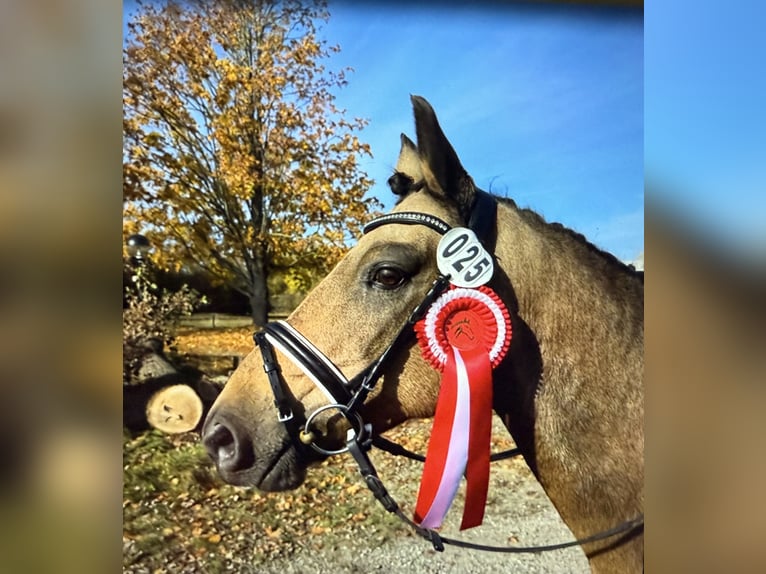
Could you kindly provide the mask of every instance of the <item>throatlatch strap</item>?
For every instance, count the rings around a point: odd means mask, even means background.
[[[497,202],[492,195],[484,191],[477,189],[475,193],[475,197],[474,202],[468,223],[468,227],[474,232],[490,253],[494,251],[493,246],[488,243],[496,226]]]

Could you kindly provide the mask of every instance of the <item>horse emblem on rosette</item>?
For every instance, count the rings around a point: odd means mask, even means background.
[[[285,321],[271,323],[254,335],[257,348],[239,365],[208,415],[201,439],[225,481],[272,491],[291,489],[303,483],[309,464],[339,452],[350,451],[375,498],[441,551],[445,544],[480,547],[440,536],[437,530],[464,475],[467,486],[461,529],[482,523],[489,465],[488,423],[493,411],[501,418],[523,457],[578,540],[539,548],[491,548],[498,551],[542,551],[581,543],[594,572],[640,572],[643,567],[643,275],[559,224],[546,223],[538,214],[476,188],[444,134],[429,103],[412,96],[418,144],[403,135],[400,157],[388,184],[399,200],[392,212],[369,223],[358,243]],[[380,434],[411,418],[435,417],[414,514],[405,514],[384,487],[366,452],[373,446],[386,446]]]

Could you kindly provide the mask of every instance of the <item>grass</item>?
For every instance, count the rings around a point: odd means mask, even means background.
[[[335,457],[310,470],[306,483],[296,490],[282,493],[265,493],[223,484],[194,434],[171,436],[154,430],[136,436],[124,435],[123,466],[124,487],[123,502],[124,572],[165,572],[169,565],[190,560],[202,561],[208,571],[221,571],[240,559],[251,566],[307,547],[317,550],[338,544],[364,530],[369,539],[381,542],[392,537],[410,535],[396,519],[378,506],[358,475],[352,460],[347,456]]]

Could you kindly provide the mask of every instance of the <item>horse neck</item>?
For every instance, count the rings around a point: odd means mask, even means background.
[[[621,345],[634,347],[639,335],[643,341],[643,282],[610,255],[600,252],[581,237],[557,224],[548,224],[535,214],[522,211],[512,205],[501,203],[498,212],[498,238],[495,252],[500,266],[510,281],[518,307],[518,314],[529,326],[538,340],[543,361],[548,354],[574,359],[589,355],[599,343],[605,351]],[[573,359],[574,368],[580,363]]]

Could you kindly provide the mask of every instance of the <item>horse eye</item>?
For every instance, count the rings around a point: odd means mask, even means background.
[[[407,275],[401,269],[390,266],[381,266],[374,270],[371,276],[371,282],[373,286],[388,290],[394,289],[402,285],[407,280]]]

